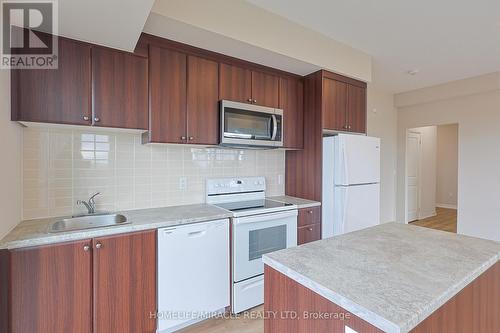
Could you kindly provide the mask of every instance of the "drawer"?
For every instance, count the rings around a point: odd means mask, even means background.
[[[298,228],[297,241],[298,245],[299,245],[314,241],[321,239],[321,225],[318,223],[314,224],[312,224],[308,226]]]
[[[321,206],[317,206],[315,207],[307,208],[303,208],[298,211],[298,220],[297,225],[298,227],[302,227],[307,226],[313,224],[319,224],[321,221]]]

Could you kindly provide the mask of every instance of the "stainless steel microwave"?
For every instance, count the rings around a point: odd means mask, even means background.
[[[220,144],[224,146],[243,147],[260,147],[277,148],[283,146],[283,110],[267,107],[224,100],[220,102],[221,125],[220,128]]]

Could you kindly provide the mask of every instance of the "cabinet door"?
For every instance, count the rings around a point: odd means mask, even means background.
[[[123,52],[99,47],[92,47],[92,67],[94,124],[98,126],[138,129],[148,129],[148,64],[146,58]]]
[[[97,238],[93,240],[94,256],[93,266],[94,272],[94,304],[93,311],[94,329],[93,333],[108,333],[112,332],[129,333],[153,333],[156,329],[156,321],[154,317],[156,310],[156,231],[141,232]]]
[[[254,104],[276,108],[280,107],[279,106],[279,78],[276,76],[259,72],[252,71],[252,101]]]
[[[252,99],[252,74],[250,70],[226,64],[221,63],[219,69],[219,99],[224,100],[229,100],[239,102],[251,103]]]
[[[301,80],[289,78],[280,78],[280,101],[279,108],[283,109],[284,113],[284,118],[283,122],[284,130],[283,129],[284,148],[299,149],[303,149],[303,84]]]
[[[297,244],[300,245],[321,239],[321,225],[319,224],[312,224],[312,225],[301,227],[298,228],[297,237]]]
[[[11,333],[41,332],[62,333],[72,332],[77,333],[92,333],[92,303],[92,271],[91,264],[92,260],[91,243],[90,239],[68,243],[16,250],[10,251],[10,301]],[[87,251],[84,246],[88,246]]]
[[[83,43],[63,38],[58,38],[58,69],[12,70],[11,81],[12,115],[12,120],[21,121],[41,122],[82,125],[91,125],[91,50],[90,45]]]
[[[219,141],[219,114],[218,81],[218,63],[213,61],[194,56],[188,56],[187,104],[188,143],[216,145]]]
[[[322,120],[324,129],[343,131],[347,131],[347,116],[346,112],[347,104],[347,84],[342,82],[337,81],[327,78],[323,78],[323,103]]]
[[[366,105],[366,88],[363,88],[352,85],[348,85],[347,92],[348,99],[347,104],[347,110],[349,131],[359,133],[366,133],[366,118],[367,114]]]
[[[154,46],[150,46],[149,62],[150,68],[150,141],[162,143],[186,143],[186,95],[187,87],[186,64],[186,55],[178,52]]]
[[[312,207],[310,208],[305,208],[299,209],[298,214],[298,220],[297,224],[299,228],[300,227],[307,226],[313,224],[319,224],[321,221],[321,207]]]

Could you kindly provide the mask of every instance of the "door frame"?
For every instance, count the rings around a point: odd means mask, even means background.
[[[407,225],[409,223],[408,208],[408,202],[409,204],[408,195],[408,183],[409,185],[408,176],[408,157],[409,153],[408,146],[408,139],[410,134],[415,134],[419,136],[418,154],[417,171],[418,176],[417,187],[417,221],[420,216],[421,192],[421,173],[422,139],[421,133],[414,130],[411,128],[406,130],[405,141],[405,204],[404,221]]]

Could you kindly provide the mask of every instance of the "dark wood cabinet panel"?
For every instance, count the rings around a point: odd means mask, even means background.
[[[297,244],[299,245],[307,243],[321,239],[321,225],[319,224],[312,224],[310,225],[298,228],[297,237]]]
[[[41,122],[82,125],[91,125],[91,48],[89,44],[58,37],[58,69],[11,70],[11,78],[12,120],[19,121]]]
[[[315,207],[299,209],[298,214],[298,227],[301,227],[313,224],[317,224],[321,222],[321,207],[319,206]]]
[[[10,282],[10,309],[9,313],[10,327],[9,333],[43,332],[60,333],[72,332],[77,333],[92,333],[91,317],[92,309],[92,256],[90,239],[70,243],[14,250],[5,255],[10,257],[8,261],[8,268],[2,266],[2,270],[7,269]],[[85,246],[89,247],[86,252]]]
[[[300,79],[286,78],[280,78],[279,94],[280,98],[279,108],[283,109],[284,114],[283,147],[293,149],[303,149],[303,136],[304,132],[303,123],[303,83]]]
[[[100,47],[92,47],[92,54],[93,109],[94,113],[94,125],[99,126],[138,129],[148,129],[148,61],[146,58],[123,52]]]
[[[279,108],[279,78],[276,76],[260,72],[252,71],[252,103],[259,105],[275,108]]]
[[[186,104],[187,80],[186,65],[187,59],[186,54],[150,45],[149,57],[150,97],[150,141],[164,143],[185,143],[187,139],[186,136]]]
[[[187,83],[187,119],[188,129],[187,131],[188,143],[216,145],[219,141],[219,94],[218,90],[219,86],[219,66],[217,62],[194,56],[188,56]]]
[[[366,118],[367,114],[366,105],[366,88],[363,88],[352,85],[347,85],[347,104],[348,130],[352,132],[361,133],[366,133]]]
[[[130,333],[153,333],[156,329],[156,321],[154,317],[156,310],[156,231],[140,232],[93,239],[94,255],[93,267],[94,279],[94,313],[93,317],[94,327],[93,333],[107,333],[111,332]]]
[[[219,68],[219,99],[224,100],[228,100],[240,102],[251,103],[252,99],[252,74],[251,70],[227,64],[223,63],[220,63]]]
[[[347,131],[348,127],[347,120],[347,85],[346,83],[326,78],[323,78],[323,97],[322,104],[323,102],[322,120],[324,129],[343,131]]]

